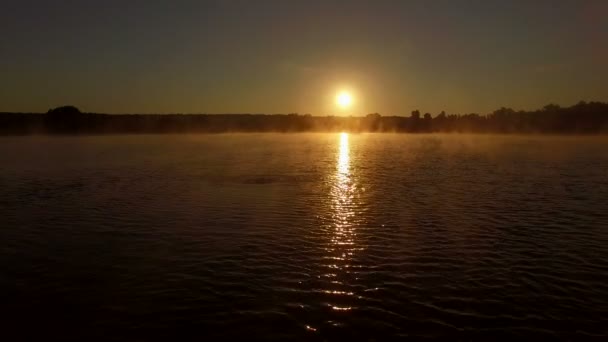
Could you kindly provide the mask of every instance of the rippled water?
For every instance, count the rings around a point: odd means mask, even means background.
[[[0,137],[0,279],[4,332],[14,340],[54,336],[61,339],[182,340],[214,338],[334,340],[403,337],[442,337],[457,340],[482,340],[502,338],[597,339],[608,336],[608,138],[519,137],[364,134],[239,134],[75,137]]]

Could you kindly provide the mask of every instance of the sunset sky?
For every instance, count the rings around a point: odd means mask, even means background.
[[[359,115],[376,112],[386,115],[407,115],[415,108],[435,114],[442,110],[458,113],[473,112],[485,113],[502,106],[531,110],[549,103],[569,105],[581,100],[608,101],[608,1],[488,1],[325,0],[313,1],[280,0],[146,1],[64,1],[3,0],[0,4],[0,111],[42,112],[59,105],[74,104],[84,111],[114,113],[311,113],[315,115]],[[342,90],[352,94],[353,102],[347,109],[336,107],[335,98]]]

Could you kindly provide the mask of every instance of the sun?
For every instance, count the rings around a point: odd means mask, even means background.
[[[336,101],[337,105],[342,108],[348,108],[352,105],[353,99],[350,93],[346,92],[347,91],[343,91],[337,94]]]

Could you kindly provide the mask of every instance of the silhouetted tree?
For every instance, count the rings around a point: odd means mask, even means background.
[[[381,115],[378,113],[371,113],[366,116],[365,125],[368,130],[372,132],[376,132],[380,130],[381,126],[380,127],[381,121]]]
[[[48,110],[46,115],[45,122],[47,129],[53,132],[64,133],[75,133],[79,131],[84,120],[82,120],[82,113],[76,106],[63,106]]]
[[[47,115],[49,115],[53,117],[71,117],[78,116],[83,113],[81,113],[81,112],[77,107],[68,105],[69,106],[63,106],[48,110]]]
[[[338,117],[330,116],[320,117],[293,113],[289,115],[240,114],[196,115],[168,114],[162,115],[125,115],[83,114],[75,106],[65,106],[52,109],[46,114],[0,113],[0,134],[26,134],[46,132],[67,134],[82,133],[116,133],[217,132],[240,131],[250,132],[257,131],[296,132],[305,131],[330,131],[347,130],[355,132],[363,131],[426,132],[483,132],[506,133],[576,133],[587,134],[608,133],[608,104],[599,102],[581,102],[569,107],[562,107],[552,104],[533,111],[516,111],[510,108],[503,107],[487,115],[481,115],[474,113],[462,115],[440,113],[434,118],[427,112],[421,120],[420,111],[415,110],[410,117],[396,116],[382,116],[376,112],[363,117]]]

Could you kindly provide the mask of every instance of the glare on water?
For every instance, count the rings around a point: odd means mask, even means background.
[[[332,195],[334,211],[334,223],[335,233],[332,239],[332,242],[335,248],[342,246],[354,245],[354,233],[351,219],[353,215],[352,208],[354,185],[351,178],[350,169],[350,161],[349,138],[348,133],[341,133],[340,137],[338,153],[337,170],[332,190]],[[352,251],[342,250],[346,253]]]
[[[339,154],[338,161],[338,173],[339,171],[338,177],[343,181],[347,180],[349,171],[349,164],[350,160],[349,151],[349,138],[348,133],[341,133],[340,136]]]
[[[349,137],[348,133],[341,133],[339,136],[339,145],[337,151],[337,168],[333,182],[331,191],[332,209],[332,226],[331,243],[327,250],[330,254],[330,258],[333,262],[329,267],[328,273],[326,277],[336,278],[334,283],[347,286],[348,276],[351,260],[356,248],[356,230],[353,221],[355,214],[353,202],[356,188],[351,171],[351,164],[349,141]],[[332,305],[332,310],[343,311],[347,311],[353,308],[349,306],[342,306]],[[339,291],[333,290],[329,292],[338,295],[348,294],[353,296],[353,293],[348,291]]]

